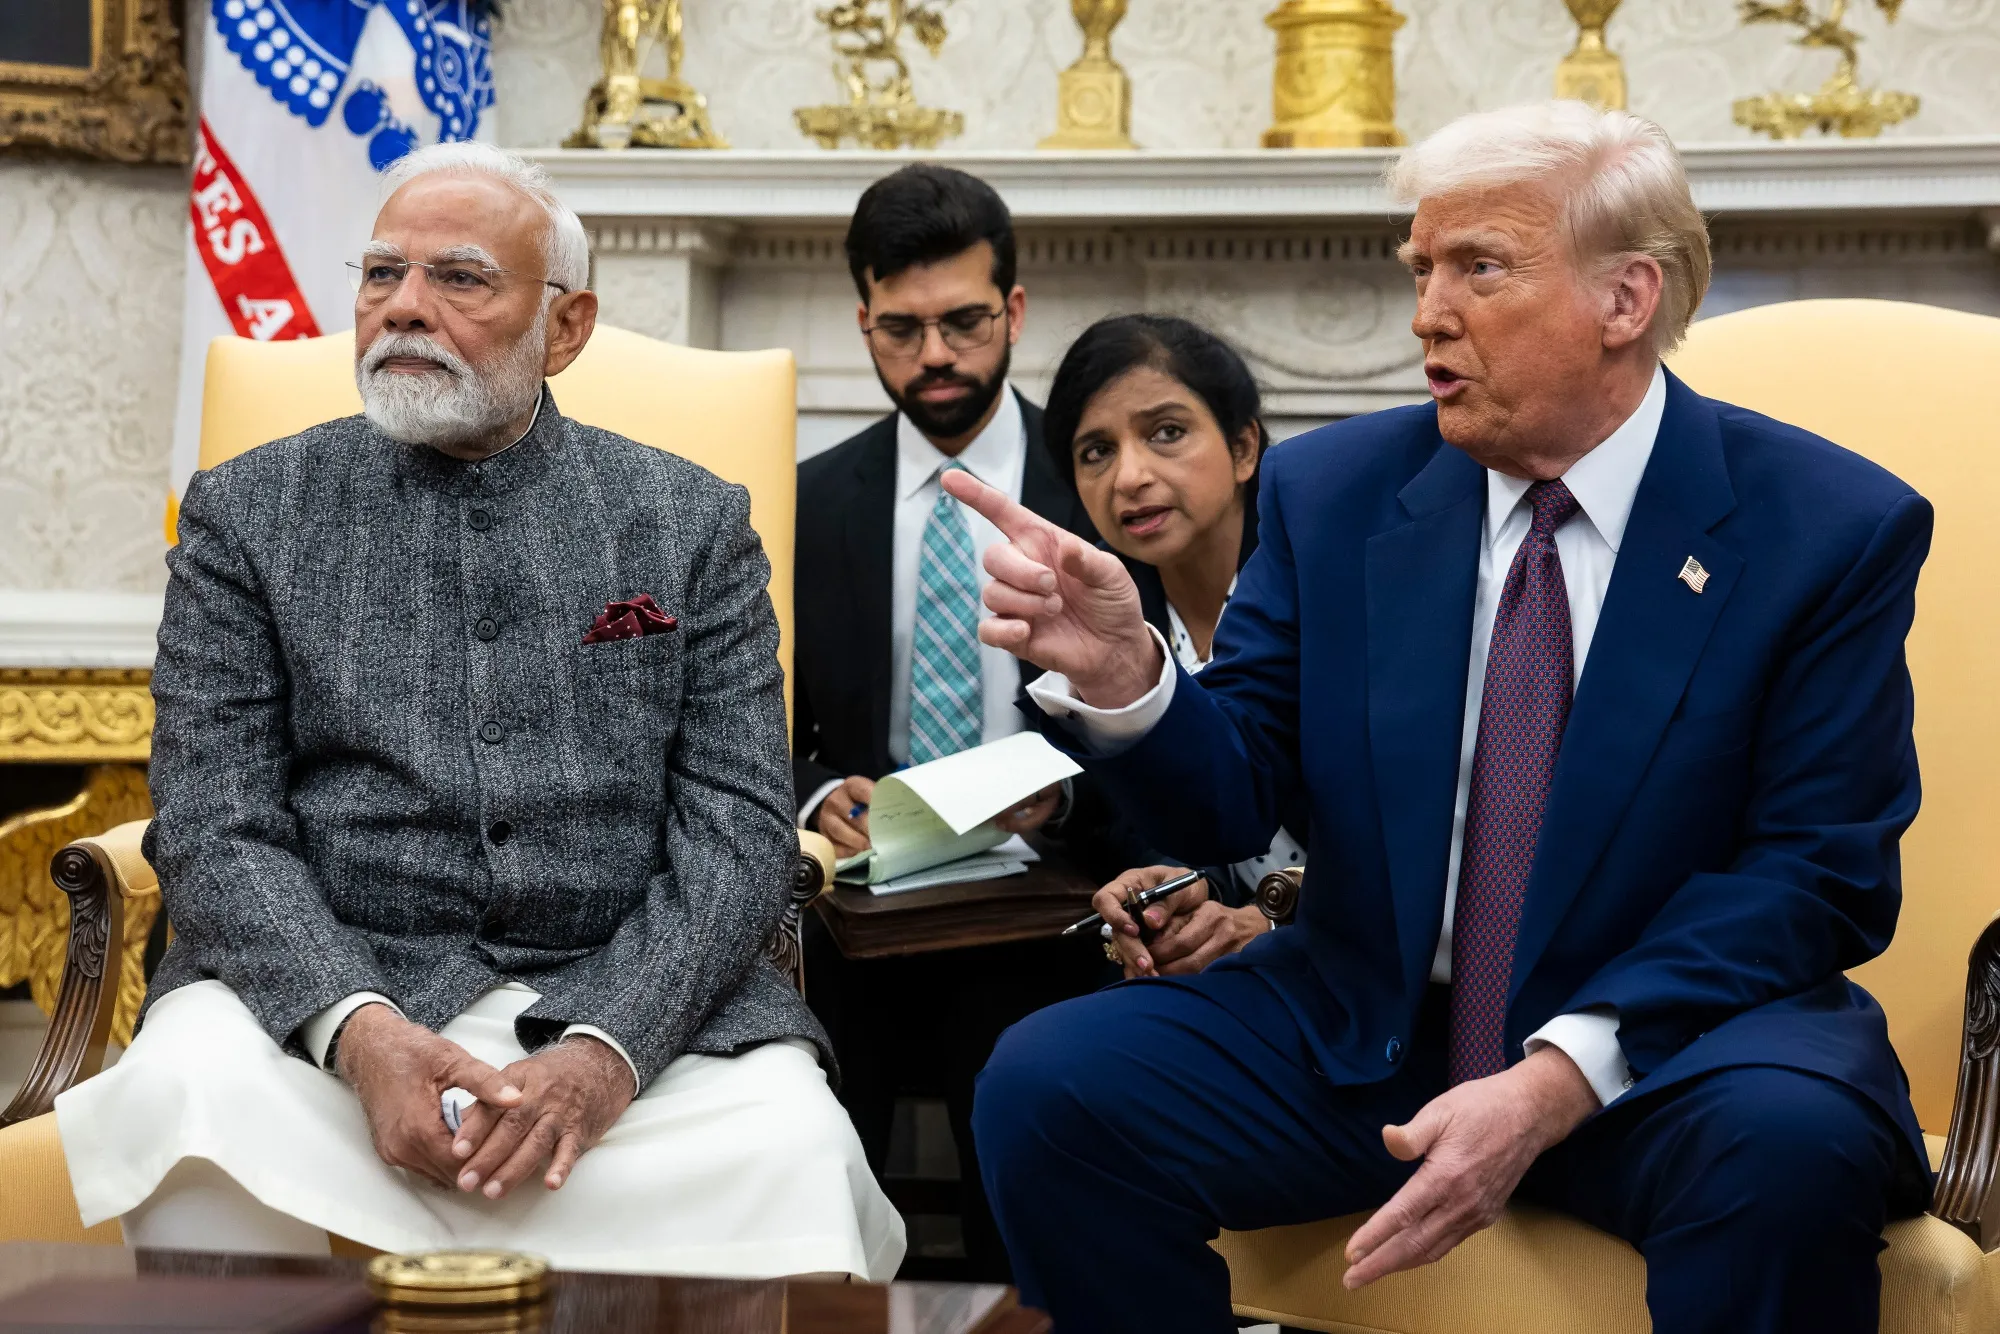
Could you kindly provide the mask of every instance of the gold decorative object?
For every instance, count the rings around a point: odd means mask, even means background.
[[[569,148],[623,149],[628,146],[675,149],[726,149],[730,145],[713,129],[706,98],[681,76],[684,53],[682,0],[605,0],[600,50],[603,74],[587,96],[582,124],[564,143]],[[644,71],[656,52],[664,52],[666,77],[648,77]]]
[[[522,1306],[539,1300],[547,1292],[549,1267],[547,1260],[529,1254],[495,1250],[441,1250],[409,1254],[382,1254],[371,1259],[367,1267],[368,1284],[380,1300],[392,1306],[434,1308]]]
[[[800,131],[830,150],[850,139],[870,149],[930,148],[963,132],[962,113],[918,105],[912,89],[909,68],[898,48],[905,28],[935,58],[947,36],[942,10],[949,0],[851,0],[817,11],[817,18],[831,30],[836,57],[834,72],[849,96],[846,104],[799,108],[793,114]],[[870,78],[870,68],[886,65],[891,69],[878,81]]]
[[[143,761],[149,758],[154,712],[149,686],[150,673],[142,669],[38,669],[0,668],[0,762],[63,762]]]
[[[1848,0],[1833,0],[1825,17],[1809,9],[1806,0],[1787,0],[1780,4],[1740,0],[1739,14],[1743,24],[1776,23],[1792,25],[1802,29],[1794,45],[1838,51],[1839,59],[1833,74],[1816,93],[1772,93],[1741,99],[1732,104],[1735,123],[1778,139],[1795,139],[1814,127],[1824,134],[1838,133],[1844,137],[1875,137],[1886,127],[1916,115],[1921,101],[1913,94],[1860,87],[1857,73],[1859,34],[1844,26]],[[1902,0],[1875,0],[1889,22],[1896,19]]]
[[[1073,17],[1086,36],[1082,58],[1059,75],[1058,126],[1055,133],[1039,141],[1040,149],[1109,150],[1133,150],[1138,147],[1130,137],[1131,89],[1128,74],[1110,55],[1110,34],[1127,13],[1127,0],[1070,0]]]
[[[1553,92],[1557,98],[1583,101],[1601,110],[1627,108],[1627,89],[1622,59],[1607,47],[1605,35],[1606,24],[1620,5],[1620,0],[1564,0],[1579,28],[1577,43],[1556,69]]]
[[[1407,20],[1385,0],[1286,0],[1264,20],[1278,35],[1273,87],[1274,123],[1261,138],[1266,148],[1312,148],[1394,146],[1406,142],[1396,127],[1392,36]]]
[[[56,852],[77,838],[97,835],[116,825],[154,814],[143,765],[106,764],[90,767],[79,795],[56,807],[19,814],[0,823],[0,989],[28,981],[33,1001],[45,1014],[53,1013],[68,943],[71,901],[51,880],[50,863]],[[141,961],[160,901],[156,894],[133,898],[125,904],[122,942],[124,961],[110,1038],[114,1043],[127,1046],[146,986]]]

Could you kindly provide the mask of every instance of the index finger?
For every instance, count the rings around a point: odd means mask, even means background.
[[[952,468],[943,473],[940,483],[944,490],[980,514],[1012,541],[1034,534],[1060,534],[1060,529],[997,489],[986,484],[962,468]]]

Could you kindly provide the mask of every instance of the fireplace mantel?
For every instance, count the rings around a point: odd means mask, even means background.
[[[920,155],[979,175],[1000,190],[1021,223],[1379,221],[1399,215],[1380,183],[1392,150],[1244,151],[1191,153],[1007,152]],[[1764,217],[1820,213],[1940,213],[2000,209],[2000,138],[1697,144],[1682,149],[1699,206],[1711,214]],[[683,152],[544,150],[528,154],[549,170],[566,200],[585,218],[667,217],[748,224],[843,224],[868,183],[917,155],[864,152]]]

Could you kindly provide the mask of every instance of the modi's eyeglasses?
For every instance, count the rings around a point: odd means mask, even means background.
[[[412,267],[423,270],[432,292],[461,310],[474,311],[489,304],[513,280],[535,281],[567,294],[571,289],[557,282],[487,265],[468,259],[446,259],[427,262],[372,255],[359,262],[347,262],[350,285],[364,305],[380,303],[401,287]]]

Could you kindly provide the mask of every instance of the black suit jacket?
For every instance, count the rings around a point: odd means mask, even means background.
[[[889,741],[892,646],[892,572],[896,463],[896,414],[890,414],[843,443],[800,464],[796,547],[793,772],[799,802],[830,780],[857,774],[876,779],[893,770]],[[1094,542],[1098,539],[1069,478],[1059,475],[1043,444],[1041,409],[1020,398],[1027,445],[1021,499],[1028,509]],[[1023,686],[1040,671],[1023,662]]]

